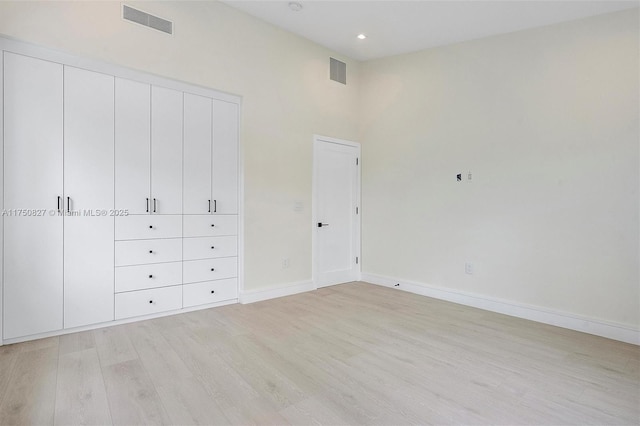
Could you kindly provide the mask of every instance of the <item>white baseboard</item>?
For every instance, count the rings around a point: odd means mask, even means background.
[[[291,283],[278,287],[261,290],[257,290],[245,292],[241,292],[239,297],[240,303],[245,304],[257,302],[272,299],[296,294],[314,290],[317,288],[312,281],[301,281],[303,282]]]
[[[362,281],[374,284],[397,289],[417,294],[489,311],[569,329],[612,339],[640,346],[640,330],[628,326],[551,310],[543,308],[466,292],[435,287],[420,283],[371,274],[362,273]]]

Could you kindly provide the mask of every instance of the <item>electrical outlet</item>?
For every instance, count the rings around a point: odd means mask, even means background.
[[[282,261],[282,269],[286,269],[289,268],[290,262],[289,258],[283,258]]]
[[[469,262],[465,262],[465,274],[473,275],[473,264]]]

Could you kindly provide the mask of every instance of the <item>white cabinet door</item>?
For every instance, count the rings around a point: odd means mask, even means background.
[[[211,182],[212,117],[212,99],[196,95],[185,93],[184,100],[184,214],[206,214],[212,212]]]
[[[152,197],[151,208],[153,213],[162,214],[182,214],[182,167],[183,97],[182,92],[164,88],[153,86],[151,98],[151,190]]]
[[[150,122],[151,118],[150,113],[151,85],[119,78],[115,78],[115,208],[128,210],[130,214],[148,214],[150,203]]]
[[[63,69],[61,65],[20,55],[4,52],[4,177],[4,209],[48,209],[57,208],[58,197],[62,197],[63,137]]]
[[[64,182],[65,194],[64,243],[64,327],[69,328],[114,320],[113,300],[114,290],[114,219],[110,216],[102,216],[102,212],[109,212],[114,206],[114,77],[71,67],[65,67],[64,78]]]
[[[61,329],[63,318],[62,306],[63,296],[63,218],[57,215],[57,199],[62,196],[63,110],[63,67],[58,64],[5,52],[4,57],[4,209],[42,209],[43,216],[9,216],[4,218],[4,338],[8,339]]]
[[[238,106],[239,105],[214,99],[213,165],[212,182],[214,205],[214,213],[223,214],[237,214],[238,210],[238,121],[239,117]]]

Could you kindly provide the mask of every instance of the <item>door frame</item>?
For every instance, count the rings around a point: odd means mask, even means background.
[[[362,163],[361,154],[361,145],[357,142],[330,137],[314,134],[313,139],[312,172],[312,219],[311,223],[312,233],[312,280],[315,289],[318,289],[318,269],[317,265],[318,259],[317,240],[315,227],[318,219],[318,187],[318,172],[316,164],[317,151],[322,144],[336,144],[351,147],[357,150],[358,165],[357,174],[357,187],[356,202],[359,210],[357,215],[354,216],[354,226],[355,232],[354,245],[353,250],[359,260],[357,264],[357,280],[361,279],[362,268],[361,243],[361,218],[362,214],[361,191],[361,167]]]

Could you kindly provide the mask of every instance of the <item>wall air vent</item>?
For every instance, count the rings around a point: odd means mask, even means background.
[[[123,5],[123,19],[143,25],[163,32],[169,34],[173,34],[173,24],[172,22],[147,13],[130,7],[126,5]]]
[[[330,58],[330,79],[339,83],[346,84],[346,63],[345,63],[333,58]]]

